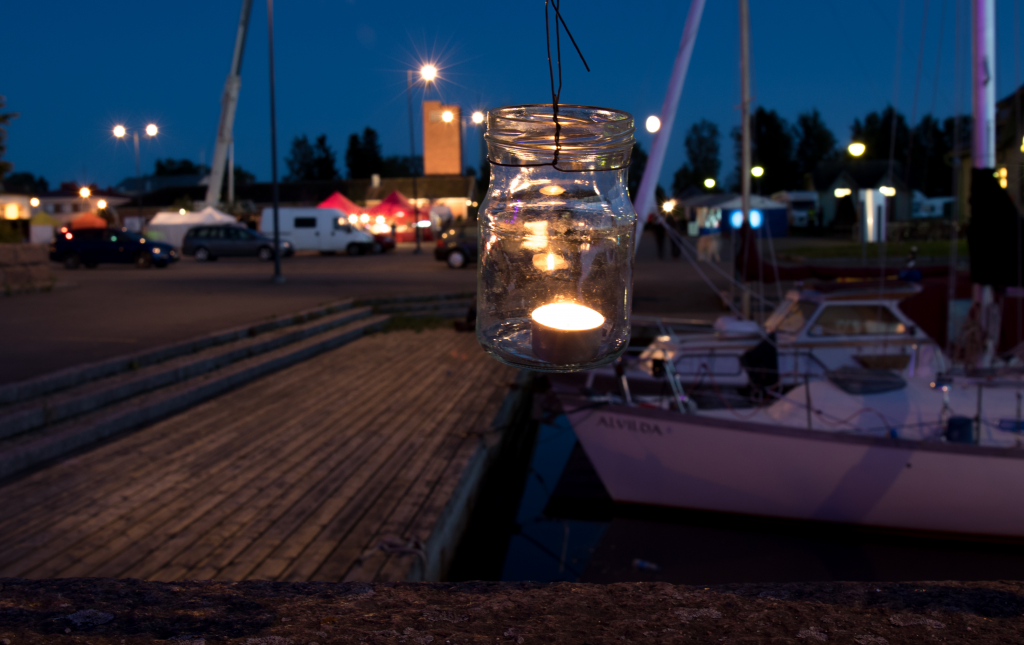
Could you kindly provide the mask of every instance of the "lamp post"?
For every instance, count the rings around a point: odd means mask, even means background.
[[[415,215],[414,222],[416,246],[414,254],[422,254],[421,241],[421,233],[419,225],[418,191],[417,182],[417,169],[415,165],[415,142],[413,108],[411,90],[413,82],[413,70],[407,70],[407,95],[409,119],[410,143],[411,154],[410,159],[412,175],[413,197],[413,206]],[[431,82],[437,78],[437,68],[432,65],[424,65],[419,71],[421,79],[425,82]]]
[[[272,183],[274,258],[275,264],[273,282],[279,284],[285,281],[281,272],[279,222],[279,191],[277,167],[275,94],[274,56],[273,49],[273,0],[267,0],[268,20],[269,79],[270,99],[270,118],[272,166]]]
[[[132,130],[132,136],[134,144],[136,175],[138,183],[139,194],[138,199],[138,215],[141,221],[143,216],[142,209],[142,202],[143,188],[141,171],[140,142],[138,130]],[[151,123],[145,127],[145,134],[151,139],[155,137],[159,131],[158,127],[155,124]],[[116,138],[121,139],[125,137],[127,133],[126,128],[122,125],[116,125],[113,129],[113,133]]]

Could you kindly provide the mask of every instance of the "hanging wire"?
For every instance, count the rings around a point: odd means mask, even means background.
[[[560,25],[565,31],[581,60],[587,72],[591,71],[587,62],[560,12],[560,0],[545,0],[545,26],[546,44],[552,99],[553,122],[555,126],[554,151],[553,160],[547,163],[527,164],[507,164],[496,162],[488,157],[488,161],[494,165],[510,167],[530,167],[551,166],[562,172],[583,172],[621,170],[629,165],[610,168],[602,168],[582,170],[564,169],[558,167],[558,156],[561,148],[560,139],[561,125],[558,120],[558,109],[562,84],[562,65],[560,47]],[[552,57],[551,51],[550,14],[552,9],[555,15],[555,36],[556,44],[554,61]],[[557,89],[555,83],[555,67],[557,63],[558,78]]]

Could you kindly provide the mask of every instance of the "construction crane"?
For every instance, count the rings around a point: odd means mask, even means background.
[[[233,152],[233,125],[241,83],[240,71],[252,5],[252,0],[243,0],[231,66],[223,91],[221,111],[205,202],[209,206],[215,206],[221,203],[221,188],[223,183],[226,165],[230,157],[228,201],[234,201]]]

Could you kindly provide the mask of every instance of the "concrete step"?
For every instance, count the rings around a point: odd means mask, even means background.
[[[354,304],[350,298],[312,308],[299,313],[275,317],[260,323],[235,327],[192,339],[176,342],[135,353],[93,363],[75,366],[16,383],[0,385],[0,406],[21,403],[52,393],[78,386],[87,382],[155,364],[208,348],[270,331],[318,317],[351,308]]]
[[[458,292],[446,294],[437,294],[410,296],[402,296],[371,298],[358,299],[355,304],[360,306],[369,305],[375,306],[388,305],[408,304],[426,302],[436,302],[454,300],[470,300],[475,297],[476,292]]]
[[[372,312],[369,306],[355,309],[343,309],[337,313],[321,315],[317,311],[302,316],[307,322],[300,322],[215,346],[194,353],[90,382],[27,402],[0,409],[0,439],[12,436],[87,413],[137,395],[171,385],[205,373],[213,371],[240,360],[261,354],[370,316]]]
[[[374,311],[384,313],[391,313],[409,315],[436,315],[444,317],[464,317],[472,303],[472,299],[429,301],[406,303],[378,304],[374,306]]]
[[[391,317],[375,314],[270,351],[234,362],[219,369],[198,375],[181,382],[136,396],[78,417],[0,441],[0,480],[117,434],[139,428],[165,418],[246,383],[357,339],[367,333],[379,330]]]

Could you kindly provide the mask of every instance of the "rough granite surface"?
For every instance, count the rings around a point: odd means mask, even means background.
[[[406,584],[231,582],[203,581],[172,583],[101,579],[0,580],[0,645],[52,644],[57,645],[128,645],[160,643],[167,645],[329,645],[335,643],[405,643],[411,645],[586,643],[770,643],[883,645],[909,643],[1024,643],[1024,582],[986,582],[741,584],[698,587],[660,583],[578,584],[504,583],[492,582]]]

